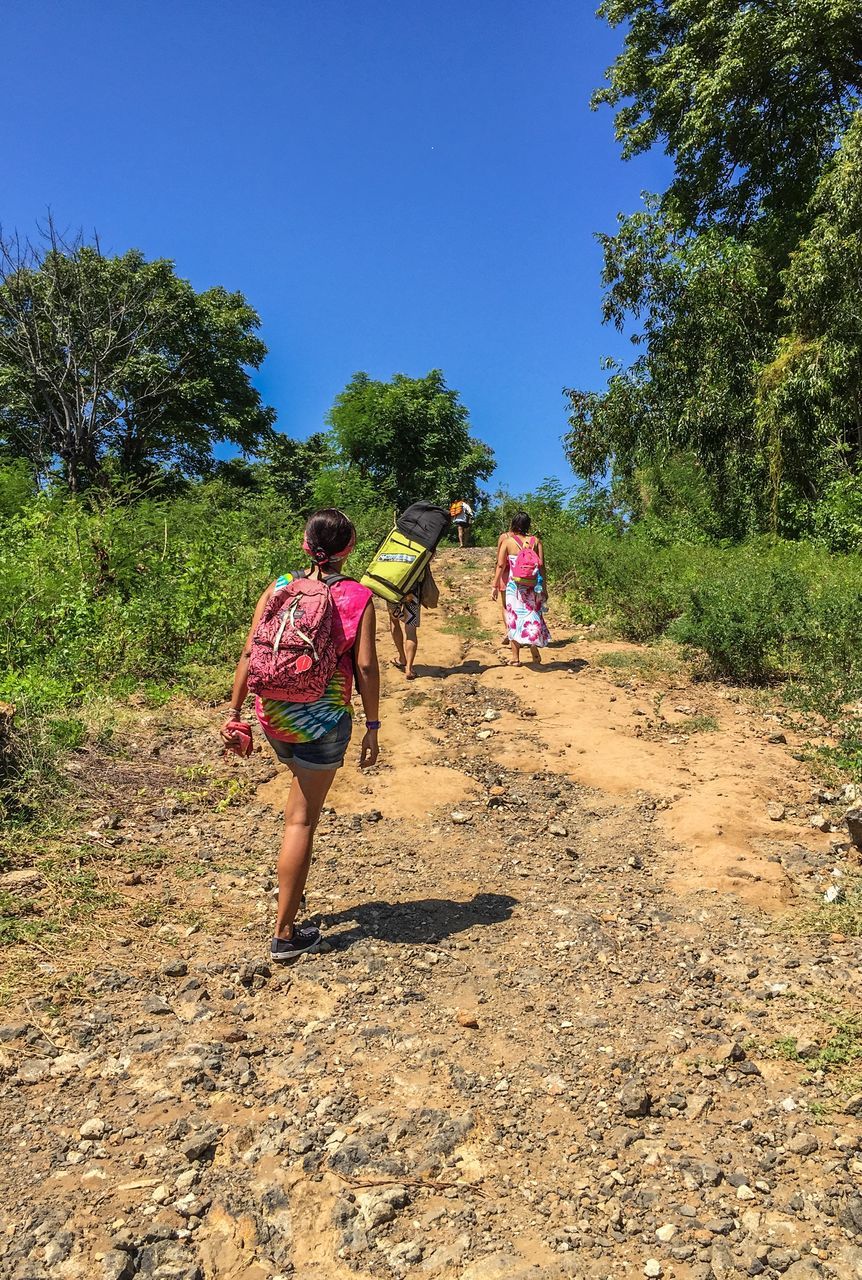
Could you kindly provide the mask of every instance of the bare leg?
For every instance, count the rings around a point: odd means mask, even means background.
[[[535,646],[530,647],[531,658],[533,662],[541,664],[542,660],[541,653],[539,649]]]
[[[521,666],[520,659],[520,647],[513,639],[510,642],[512,657],[511,661],[513,665]]]
[[[503,641],[504,645],[509,642],[508,631],[508,621],[506,607],[506,593],[505,587],[500,593],[501,616],[504,630]]]
[[[462,547],[465,545],[465,526],[462,524],[458,524],[457,529],[459,546]]]
[[[295,918],[308,876],[311,860],[314,834],[319,820],[322,807],[337,770],[312,770],[296,767],[285,810],[285,826],[277,865],[278,883],[278,903],[275,936],[284,939],[291,938]]]
[[[414,665],[418,647],[418,636],[417,627],[406,623],[405,628],[406,637],[404,646],[406,657],[406,667],[405,674],[408,679],[415,679]]]
[[[404,636],[400,620],[390,611],[389,616],[390,631],[397,653],[397,665],[405,669],[409,663],[405,652]]]

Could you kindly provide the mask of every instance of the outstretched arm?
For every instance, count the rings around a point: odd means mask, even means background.
[[[354,649],[357,684],[367,721],[376,722],[379,717],[379,703],[380,681],[376,642],[376,614],[369,600],[361,618]],[[378,729],[367,728],[361,744],[360,768],[375,764],[379,756]]]

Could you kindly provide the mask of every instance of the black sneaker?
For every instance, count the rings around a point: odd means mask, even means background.
[[[291,961],[303,953],[314,951],[319,945],[321,941],[321,934],[319,929],[310,925],[294,926],[291,938],[286,940],[273,937],[271,945],[271,959],[276,962],[282,962]]]

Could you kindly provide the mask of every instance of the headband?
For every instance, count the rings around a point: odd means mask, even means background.
[[[355,546],[356,536],[353,532],[347,545],[343,550],[336,552],[329,552],[318,546],[312,547],[309,543],[306,535],[303,541],[303,549],[317,565],[322,565],[334,560],[343,560],[348,556]]]

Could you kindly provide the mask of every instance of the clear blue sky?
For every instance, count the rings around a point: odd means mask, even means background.
[[[524,491],[549,474],[569,478],[559,441],[566,424],[563,385],[600,386],[599,356],[625,345],[600,325],[599,250],[592,233],[613,228],[616,211],[636,208],[641,189],[664,186],[667,162],[660,155],[622,164],[607,110],[591,113],[587,102],[622,39],[593,17],[594,0],[107,0],[8,0],[4,8],[4,114],[0,222],[28,232],[50,205],[60,226],[98,230],[106,249],[170,257],[198,289],[219,283],[242,291],[260,312],[269,355],[257,380],[265,400],[277,408],[279,428],[301,437],[319,428],[335,395],[357,369],[380,378],[441,368],[470,410],[474,431],[498,452],[496,483]]]

